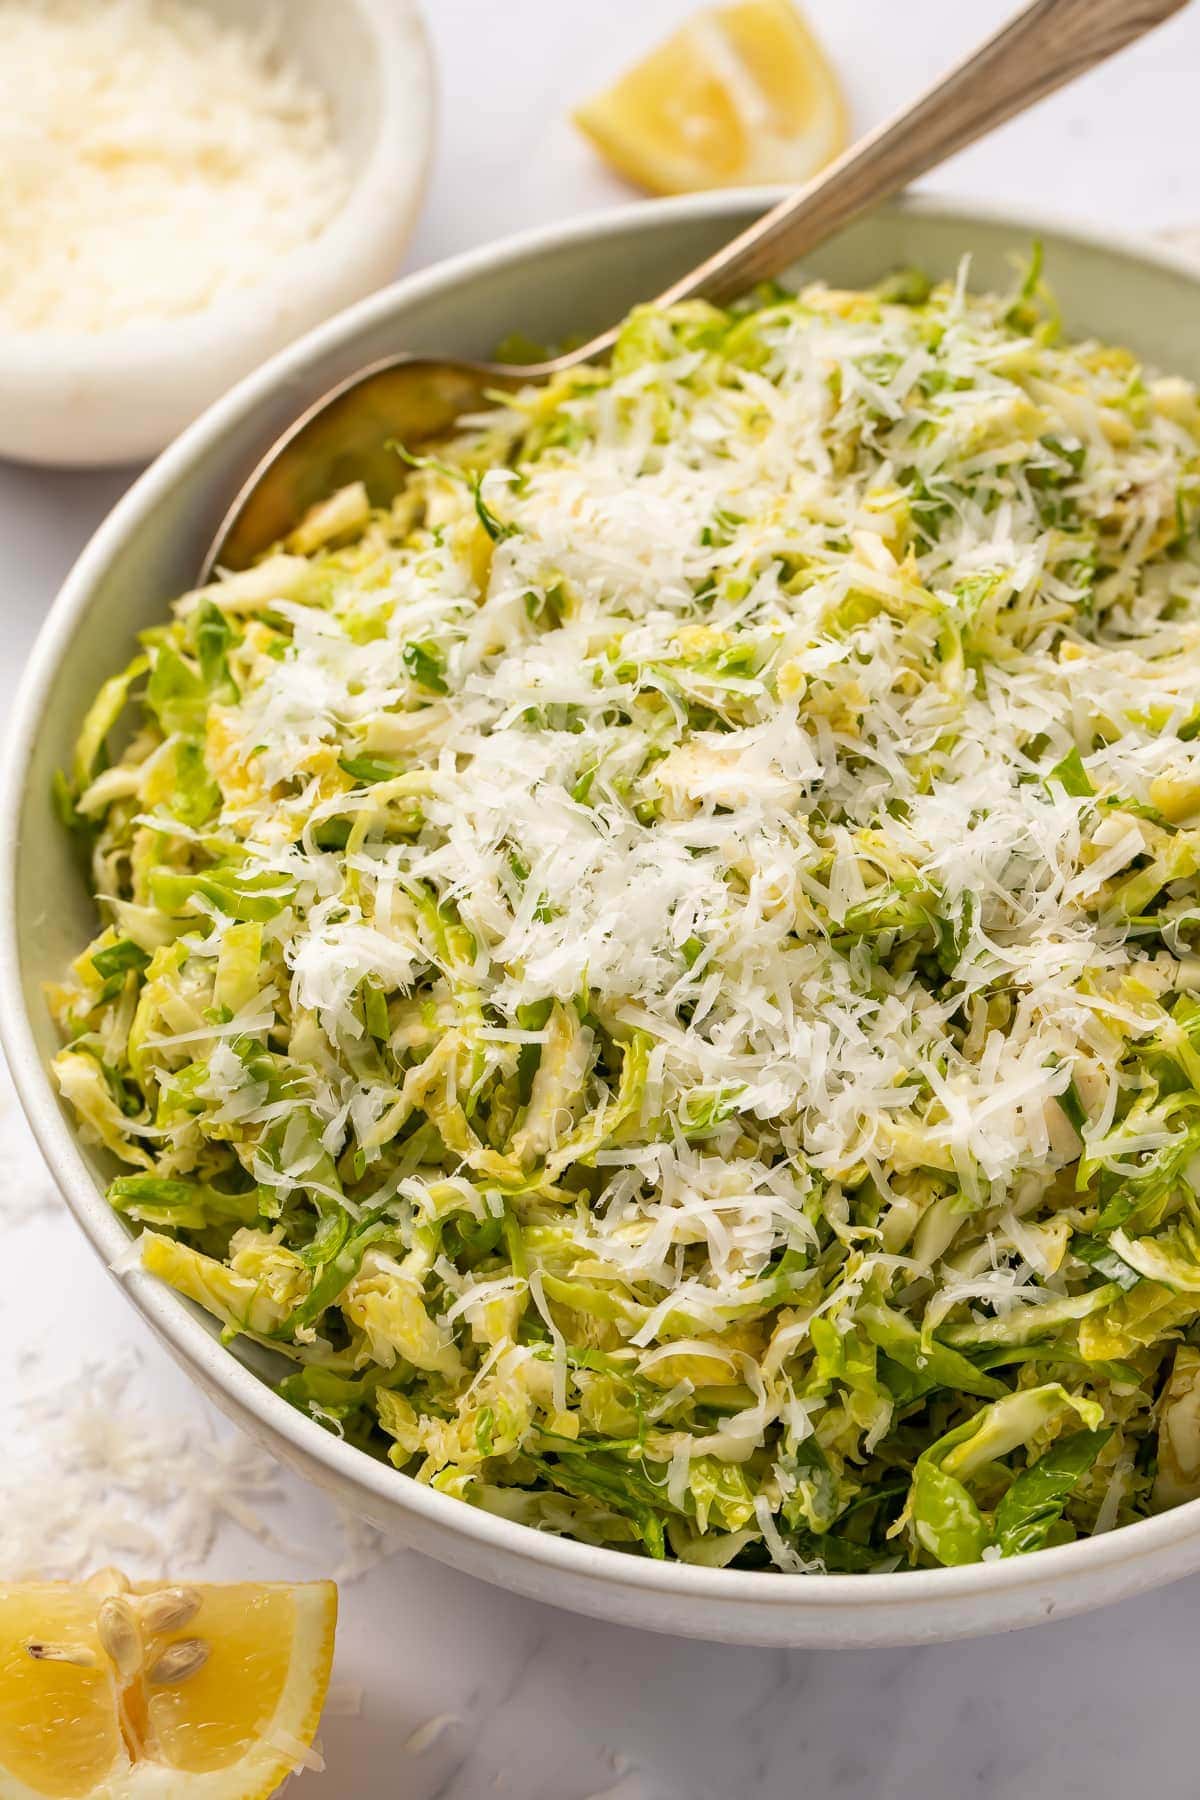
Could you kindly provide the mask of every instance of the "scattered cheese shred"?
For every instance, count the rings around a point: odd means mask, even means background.
[[[449,1729],[462,1723],[458,1715],[451,1713],[444,1713],[432,1717],[413,1730],[405,1740],[403,1746],[406,1753],[417,1757],[429,1750]]]
[[[281,1726],[273,1724],[265,1734],[265,1742],[293,1760],[293,1774],[299,1774],[308,1771],[319,1773],[326,1771],[326,1763],[318,1740],[311,1746]]]
[[[39,1382],[36,1364],[26,1368],[21,1400],[9,1413],[15,1442],[21,1447],[0,1478],[0,1580],[79,1579],[97,1567],[116,1563],[145,1578],[202,1569],[222,1529],[231,1525],[290,1562],[326,1573],[341,1550],[334,1578],[344,1585],[359,1579],[393,1550],[373,1527],[347,1514],[335,1514],[329,1541],[311,1548],[286,1540],[276,1528],[284,1497],[280,1468],[248,1438],[202,1411],[188,1420],[147,1404],[139,1358],[128,1353],[85,1367],[68,1382]]]

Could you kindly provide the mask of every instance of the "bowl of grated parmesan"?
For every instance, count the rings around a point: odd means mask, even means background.
[[[277,349],[395,275],[422,197],[432,134],[434,74],[416,0],[350,0],[334,9],[317,0],[164,0],[0,0],[0,389],[0,456],[75,467],[136,461],[153,455],[220,393]]]
[[[194,590],[199,555],[241,472],[305,402],[397,347],[479,356],[515,330],[548,344],[618,319],[766,207],[761,190],[643,205],[535,233],[410,278],[324,325],[218,401],[134,486],[85,551],[49,615],[19,696],[0,796],[0,1034],[29,1119],[73,1213],[136,1307],[216,1402],[294,1467],[415,1548],[532,1597],[640,1626],[723,1640],[821,1647],[933,1641],[1062,1617],[1200,1569],[1200,736],[1200,310],[1195,266],[1169,252],[946,201],[889,205],[734,307],[632,311],[612,356],[465,425],[386,510],[353,484],[257,566]]]

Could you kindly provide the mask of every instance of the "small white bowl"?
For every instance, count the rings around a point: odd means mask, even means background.
[[[0,331],[0,456],[44,464],[94,466],[141,461],[156,453],[227,388],[287,343],[394,277],[423,196],[433,134],[434,78],[431,55],[417,0],[288,0],[285,14],[275,0],[197,0],[224,23],[249,27],[271,14],[286,18],[285,49],[331,101],[335,130],[350,167],[351,185],[341,209],[319,235],[281,260],[271,278],[230,294],[202,311],[172,320],[92,334]]]
[[[68,764],[79,723],[102,678],[123,666],[137,631],[161,620],[169,597],[186,588],[240,478],[303,407],[353,371],[396,351],[488,356],[506,333],[519,329],[544,342],[597,331],[695,265],[780,196],[772,191],[728,191],[634,206],[556,225],[458,258],[374,296],[285,351],[209,410],[128,492],[82,554],[48,617],[27,668],[0,764],[0,1037],[31,1128],[75,1217],[164,1344],[226,1413],[288,1464],[415,1549],[528,1596],[618,1622],[713,1640],[817,1648],[927,1643],[1062,1618],[1200,1570],[1200,1501],[1089,1539],[994,1563],[883,1574],[808,1576],[665,1563],[556,1537],[480,1510],[394,1470],[295,1411],[262,1379],[271,1359],[253,1346],[221,1347],[217,1322],[167,1287],[128,1266],[128,1232],[103,1195],[116,1166],[85,1142],[58,1097],[46,1066],[58,1043],[43,993],[96,928],[86,884],[51,802],[52,772]],[[969,203],[908,199],[861,220],[804,261],[807,274],[855,288],[907,264],[947,277],[970,252],[974,286],[997,291],[1013,281],[1013,262],[1039,237],[1067,331],[1126,343],[1157,364],[1200,380],[1200,269],[1172,252]]]

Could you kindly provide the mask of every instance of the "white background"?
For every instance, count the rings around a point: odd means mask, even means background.
[[[1195,1800],[1197,1580],[1084,1620],[1005,1639],[914,1652],[780,1653],[676,1642],[591,1623],[507,1596],[403,1552],[344,1586],[337,1681],[362,1685],[362,1712],[329,1718],[322,1732],[329,1772],[305,1775],[302,1793],[358,1800],[477,1800],[504,1791],[525,1800],[686,1800],[945,1800],[1153,1794],[1156,1800]],[[566,111],[687,12],[683,0],[427,0],[442,86],[440,139],[430,200],[408,263],[413,267],[528,225],[628,197],[566,124]],[[0,1412],[11,1415],[4,1440],[61,1482],[35,1504],[20,1468],[0,1461],[0,1563],[21,1555],[14,1526],[44,1506],[47,1533],[80,1489],[58,1446],[31,1424],[30,1396],[63,1379],[100,1438],[109,1430],[111,1380],[93,1370],[132,1345],[142,1364],[120,1407],[140,1435],[155,1444],[205,1429],[205,1405],[157,1349],[62,1212],[35,1204],[49,1186],[12,1100],[0,1116],[9,1186],[0,1195]],[[1200,7],[1139,48],[955,161],[929,186],[1088,217],[1135,230],[1200,227]],[[74,554],[129,480],[129,473],[55,474],[0,464],[1,695],[9,697],[38,624]],[[847,83],[859,129],[874,123],[995,23],[1006,9],[992,0],[810,0],[810,10]],[[322,1503],[283,1476],[257,1512],[310,1551],[277,1552],[225,1523],[202,1566],[219,1575],[331,1572],[343,1555],[343,1531]],[[445,1712],[457,1716],[425,1751],[404,1749],[415,1727]],[[119,1495],[106,1501],[109,1523],[128,1507]]]

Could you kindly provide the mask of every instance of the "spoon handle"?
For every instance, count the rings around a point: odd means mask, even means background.
[[[659,297],[658,305],[698,296],[721,303],[776,274],[849,221],[1049,93],[1099,63],[1178,11],[1188,0],[1031,0],[995,35],[912,104],[857,143],[799,193],[791,195]]]

